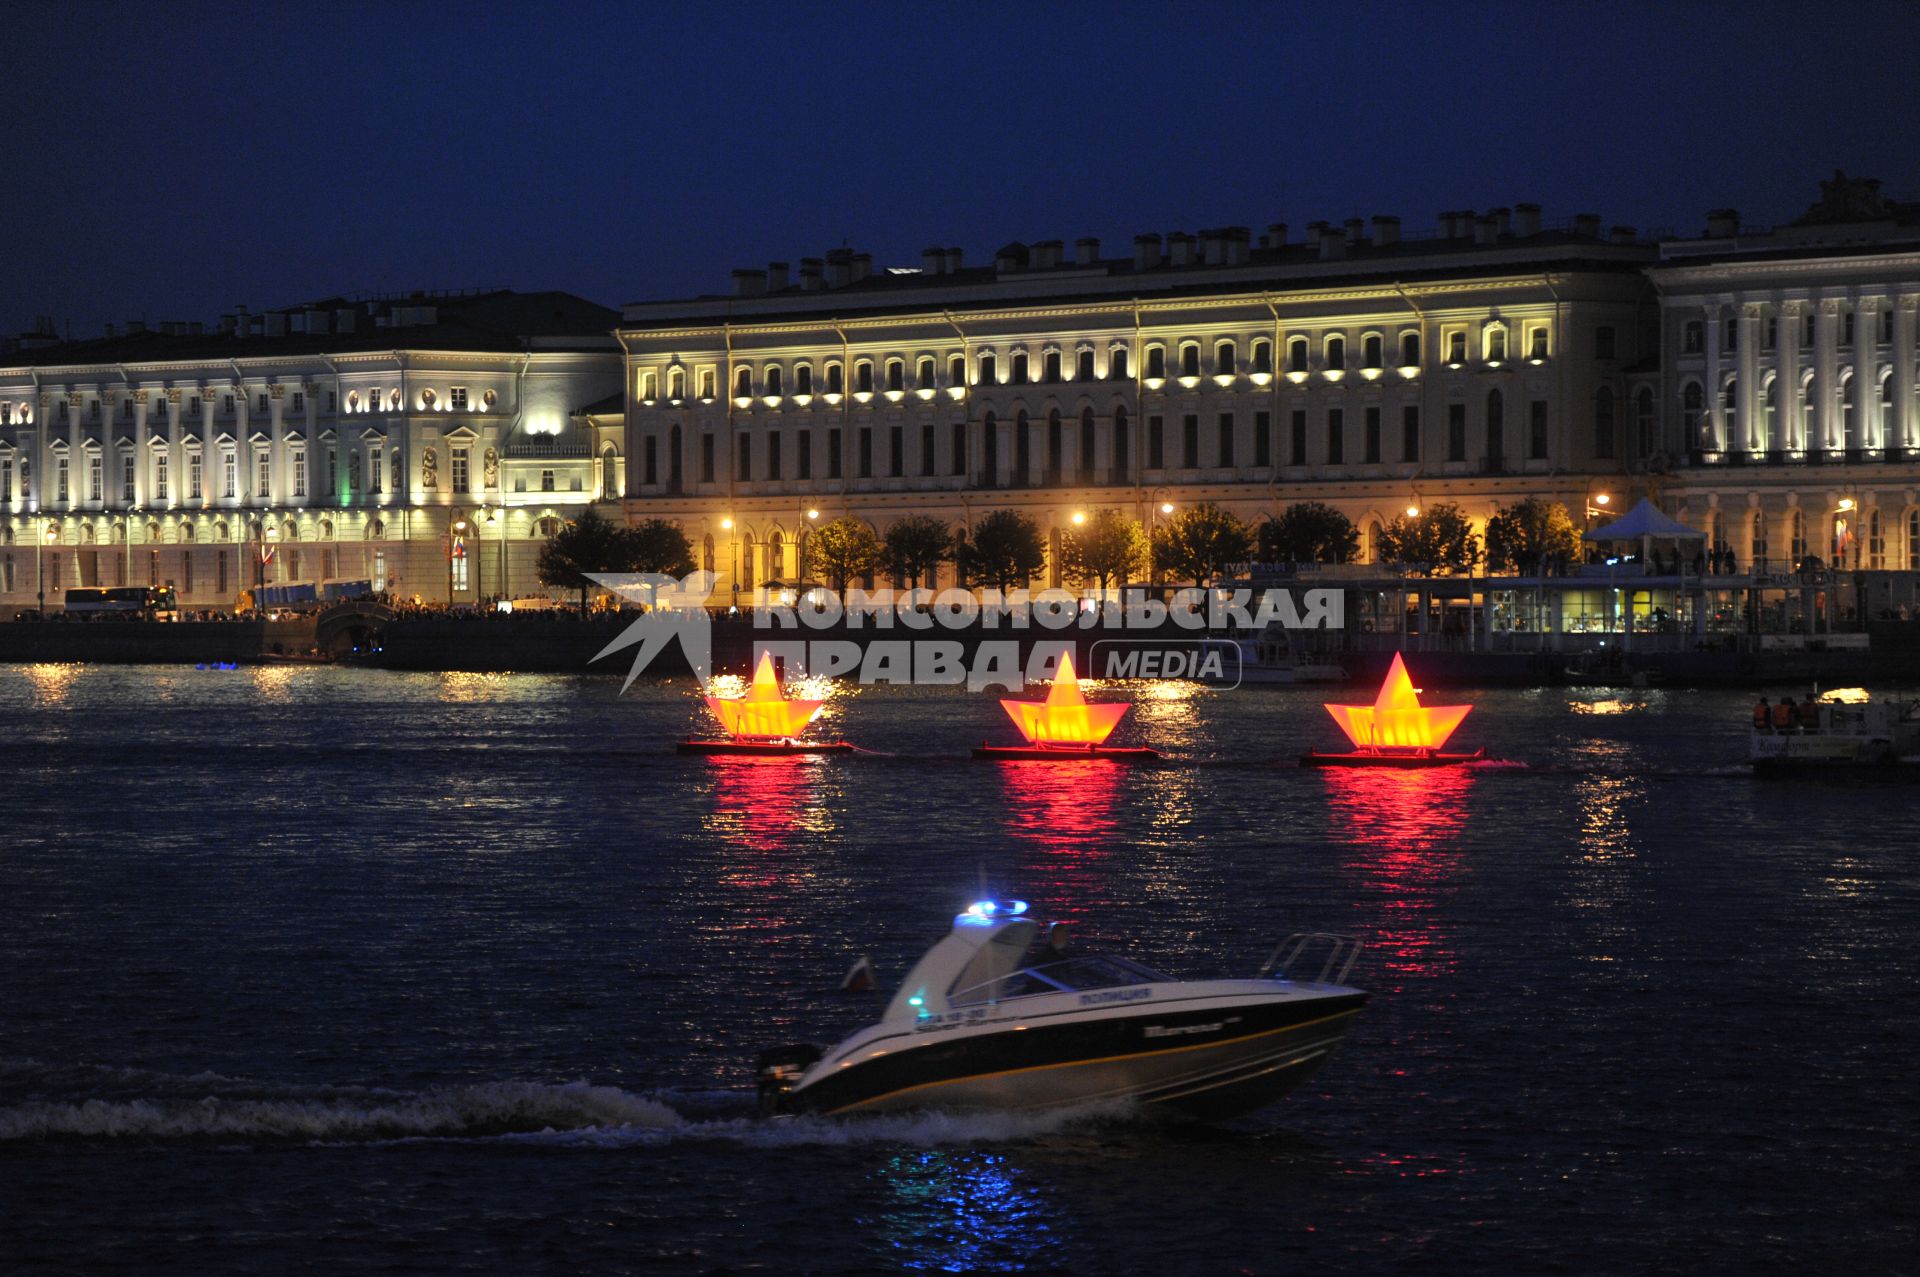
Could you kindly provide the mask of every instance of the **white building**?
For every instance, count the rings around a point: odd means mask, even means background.
[[[1667,447],[1679,465],[1661,486],[1666,502],[1745,562],[1780,569],[1814,556],[1844,568],[1920,570],[1920,407],[1916,315],[1920,300],[1920,204],[1898,204],[1880,196],[1877,183],[1834,175],[1820,201],[1792,223],[1771,229],[1743,227],[1731,209],[1710,213],[1704,237],[1662,243],[1660,262],[1648,272],[1660,294],[1664,346],[1659,376]]]
[[[1304,241],[1277,224],[1256,239],[1244,228],[1136,237],[1129,257],[1103,256],[1096,240],[1009,245],[975,268],[955,249],[929,249],[916,267],[874,270],[868,255],[844,251],[734,274],[733,295],[628,305],[619,334],[626,352],[631,512],[680,521],[727,594],[798,576],[800,543],[815,519],[852,514],[882,531],[902,515],[930,512],[960,531],[992,508],[1021,508],[1058,539],[1076,513],[1118,506],[1148,524],[1187,503],[1211,499],[1255,521],[1303,498],[1330,502],[1356,521],[1371,557],[1379,526],[1409,506],[1456,500],[1477,518],[1528,494],[1582,503],[1598,483],[1621,491],[1631,461],[1653,447],[1658,426],[1652,393],[1630,410],[1628,369],[1654,357],[1657,318],[1644,272],[1654,248],[1587,215],[1551,227],[1528,205],[1484,214],[1446,213],[1428,236],[1402,237],[1397,217],[1311,225]]]
[[[69,587],[173,584],[185,606],[226,608],[255,583],[360,579],[431,604],[533,592],[537,543],[572,510],[622,497],[624,434],[617,419],[582,412],[619,391],[621,370],[612,311],[564,293],[501,291],[328,301],[264,314],[235,313],[209,333],[196,324],[128,325],[89,341],[26,338],[0,369],[0,606],[59,605]]]

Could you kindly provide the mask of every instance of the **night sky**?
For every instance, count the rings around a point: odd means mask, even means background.
[[[1416,235],[1442,210],[1538,202],[1549,222],[1589,210],[1614,223],[1698,233],[1706,209],[1729,204],[1758,224],[1797,216],[1834,168],[1883,179],[1888,195],[1920,200],[1920,19],[1913,4],[1473,4],[764,5],[2,4],[0,331],[17,332],[45,313],[79,336],[126,319],[203,319],[347,292],[498,285],[567,289],[605,303],[726,291],[731,268],[817,255],[845,243],[886,264],[916,265],[925,245],[960,245],[977,265],[1000,243],[1096,235],[1117,256],[1138,232],[1307,221],[1396,212]]]

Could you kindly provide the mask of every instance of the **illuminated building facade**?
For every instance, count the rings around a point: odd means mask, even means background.
[[[567,294],[497,291],[319,302],[292,310],[226,316],[215,332],[196,324],[128,325],[91,341],[27,337],[0,368],[0,607],[58,606],[74,586],[173,585],[186,607],[231,608],[240,591],[261,583],[363,579],[400,597],[465,604],[535,591],[534,562],[540,539],[583,505],[624,496],[624,436],[615,312]]]
[[[680,521],[728,598],[799,577],[800,542],[819,521],[850,513],[881,532],[905,514],[932,514],[959,531],[993,508],[1017,508],[1038,521],[1055,549],[1075,513],[1117,506],[1147,524],[1193,502],[1215,501],[1256,522],[1299,500],[1327,501],[1355,520],[1371,559],[1381,525],[1411,505],[1454,500],[1476,518],[1525,495],[1555,496],[1579,508],[1597,481],[1619,489],[1658,425],[1629,416],[1633,370],[1654,364],[1658,316],[1645,272],[1656,250],[1625,227],[1605,231],[1596,216],[1549,227],[1526,205],[1485,214],[1443,213],[1433,234],[1403,238],[1397,218],[1313,225],[1304,239],[1275,224],[1257,238],[1244,228],[1136,237],[1130,257],[1103,256],[1096,240],[1007,245],[987,264],[968,267],[957,249],[929,249],[916,269],[873,271],[868,255],[846,251],[735,273],[732,295],[628,305],[619,335],[625,352],[631,512]],[[1054,565],[1035,584],[1058,582]]]
[[[1920,570],[1920,396],[1917,392],[1916,306],[1920,306],[1920,203],[1902,204],[1881,197],[1877,182],[1850,180],[1837,173],[1819,201],[1793,222],[1771,229],[1743,227],[1731,209],[1710,213],[1704,237],[1666,242],[1650,276],[1660,294],[1664,330],[1659,393],[1665,406],[1667,477],[1658,482],[1668,507],[1748,564],[1783,572],[1810,555],[1851,570]]]

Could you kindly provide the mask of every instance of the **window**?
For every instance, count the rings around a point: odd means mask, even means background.
[[[303,413],[305,409],[305,396],[303,391],[293,391],[290,396],[291,402],[290,410],[295,413]],[[459,390],[454,393],[459,396],[464,396],[464,390]]]
[[[1196,377],[1200,375],[1200,349],[1198,343],[1189,342],[1181,344],[1180,353],[1181,377]]]
[[[268,450],[262,449],[256,452],[256,497],[262,499],[271,498],[271,458]]]
[[[1044,480],[1045,486],[1053,486],[1059,482],[1064,468],[1065,441],[1063,435],[1063,424],[1058,409],[1048,412],[1046,469]]]
[[[920,455],[921,461],[919,474],[924,477],[932,477],[935,473],[935,426],[928,422],[921,425]]]
[[[1885,569],[1885,546],[1883,526],[1879,509],[1869,509],[1867,516],[1867,567],[1871,570],[1879,571]]]
[[[716,463],[716,451],[715,436],[710,432],[701,435],[700,482],[710,484],[715,483]]]
[[[923,356],[918,359],[916,366],[916,387],[923,389],[933,389],[936,384],[936,367],[935,360],[930,356]]]
[[[810,396],[813,392],[813,376],[811,366],[805,363],[796,365],[794,391],[796,395]]]
[[[1723,319],[1721,323],[1721,348],[1723,352],[1735,352],[1738,348],[1739,323],[1737,318]]]
[[[1607,387],[1601,387],[1596,393],[1594,403],[1594,458],[1612,460],[1616,455],[1614,391]]]
[[[1235,428],[1234,415],[1229,412],[1218,413],[1217,428],[1218,452],[1218,465],[1223,468],[1236,465],[1235,452]]]
[[[981,353],[978,359],[978,376],[976,384],[991,386],[997,384],[997,364],[996,357],[992,352]]]
[[[368,449],[368,479],[367,488],[370,493],[377,494],[381,492],[383,487],[383,449],[375,444]]]
[[[1014,469],[1017,484],[1024,486],[1029,483],[1031,470],[1031,444],[1028,415],[1024,410],[1016,414],[1014,429],[1014,438],[1015,446]]]
[[[1841,343],[1845,345],[1852,345],[1855,340],[1855,312],[1851,310],[1843,311],[1842,320]]]
[[[540,474],[541,492],[552,492],[557,491],[557,478],[556,471],[552,469],[543,469]]]
[[[1287,345],[1288,355],[1288,372],[1305,374],[1309,369],[1309,342],[1305,336],[1290,338]]]
[[[1129,481],[1133,471],[1130,423],[1125,407],[1115,406],[1112,424],[1112,448],[1110,474],[1110,481],[1117,484]]]
[[[948,381],[949,387],[963,387],[966,383],[966,361],[964,355],[954,355],[949,358]]]
[[[1909,570],[1920,570],[1920,510],[1910,511],[1907,520],[1907,544],[1906,565]]]
[[[103,500],[103,457],[96,452],[88,456],[88,501],[99,502]]]
[[[1804,349],[1810,348],[1815,344],[1816,326],[1816,315],[1810,311],[1803,316],[1800,345]]]
[[[638,387],[638,397],[643,401],[651,401],[657,397],[656,386],[656,374],[650,370],[640,372]]]
[[[1303,466],[1307,464],[1307,442],[1308,422],[1306,410],[1294,410],[1291,415],[1290,428],[1290,464],[1294,466]]]
[[[952,426],[951,444],[950,473],[955,476],[966,476],[968,469],[968,435],[966,423],[958,422]]]
[[[65,457],[59,457],[56,461],[56,486],[57,500],[62,503],[69,503],[70,496],[69,460]]]
[[[1110,351],[1108,377],[1112,380],[1125,380],[1130,378],[1129,355],[1126,347],[1117,347]]]
[[[329,497],[338,492],[338,453],[337,448],[329,447],[326,454],[326,483],[324,494]],[[357,482],[354,487],[358,487]]]
[[[292,496],[299,498],[306,496],[306,453],[304,449],[295,448],[290,452],[290,464],[292,472]]]
[[[1689,382],[1682,389],[1682,419],[1684,427],[1689,431],[1689,438],[1696,425],[1704,432],[1708,424],[1705,420],[1704,395],[1703,387],[1697,382]]]
[[[854,386],[856,393],[871,394],[874,389],[874,373],[873,364],[868,360],[861,360],[856,364]]]
[[[13,500],[13,463],[11,459],[5,458],[0,458],[0,505],[11,505]]]
[[[1548,332],[1545,326],[1535,326],[1528,331],[1528,358],[1532,360],[1545,360],[1548,356]],[[1596,349],[1596,358],[1611,358],[1611,355],[1600,355]],[[1596,346],[1598,346],[1598,337],[1596,333]]]
[[[455,447],[451,449],[452,469],[452,490],[457,493],[467,493],[471,491],[470,456],[470,449],[463,447]]]
[[[1534,460],[1545,460],[1548,455],[1548,401],[1535,399],[1529,402],[1528,457]]]
[[[765,394],[777,397],[783,394],[783,369],[778,365],[770,365],[764,370],[765,386]]]
[[[842,477],[843,470],[842,447],[842,431],[837,428],[829,430],[827,444],[828,479],[838,479]]]
[[[746,398],[752,395],[752,370],[746,366],[736,370],[735,398]]]
[[[227,450],[222,453],[223,485],[222,495],[226,499],[237,499],[237,455],[233,450]]]
[[[1417,462],[1420,457],[1420,431],[1419,410],[1417,406],[1408,405],[1403,407],[1402,426],[1402,460],[1406,462]]]
[[[752,459],[751,436],[743,433],[737,439],[735,482],[749,482],[752,477]]]
[[[1420,342],[1419,334],[1415,332],[1404,332],[1400,339],[1400,365],[1404,368],[1413,368],[1419,366]]]
[[[1381,460],[1381,410],[1377,407],[1367,407],[1364,414],[1364,422],[1363,461],[1368,464],[1378,464]]]
[[[702,399],[710,401],[715,397],[717,370],[713,368],[701,368],[697,375],[699,395]]]
[[[811,480],[812,473],[811,430],[803,429],[798,432],[797,443],[797,477],[802,480]]]
[[[887,391],[892,392],[902,392],[904,388],[904,361],[896,358],[888,360],[886,366],[886,373]]]
[[[1148,468],[1154,470],[1164,469],[1164,434],[1163,417],[1154,414],[1147,419]]]
[[[1879,328],[1877,340],[1880,345],[1889,345],[1893,338],[1893,312],[1889,309],[1884,309],[1879,312]]]
[[[1254,438],[1255,451],[1254,462],[1255,467],[1272,467],[1272,417],[1270,412],[1261,411],[1255,413]]]
[[[1448,407],[1447,434],[1447,460],[1451,462],[1465,462],[1467,445],[1466,410],[1464,403],[1450,403]]]
[[[1199,428],[1197,415],[1187,414],[1182,417],[1182,467],[1189,469],[1199,468]]]
[[[1061,355],[1058,350],[1047,350],[1043,356],[1043,378],[1049,384],[1057,384],[1063,380]]]
[[[1076,380],[1083,382],[1095,380],[1094,363],[1094,352],[1090,349],[1081,349],[1077,354]]]
[[[1649,457],[1655,450],[1655,431],[1653,391],[1647,387],[1642,387],[1636,395],[1635,408],[1638,456]]]
[[[1165,378],[1165,351],[1163,346],[1154,345],[1148,348],[1146,354],[1145,377],[1150,380],[1159,380]]]
[[[1028,383],[1028,368],[1029,358],[1027,352],[1023,350],[1015,350],[1010,357],[1010,369],[1009,384],[1022,385]]]
[[[1778,317],[1769,313],[1762,321],[1762,340],[1763,350],[1772,351],[1777,348],[1778,338]]]
[[[1273,371],[1273,345],[1269,339],[1256,339],[1252,344],[1251,349],[1252,371],[1256,374],[1270,375]]]
[[[857,434],[857,478],[866,479],[873,477],[872,430],[868,427],[861,427]]]
[[[843,368],[838,362],[826,364],[826,394],[837,395],[844,393]]]
[[[1791,565],[1799,565],[1807,556],[1807,550],[1804,512],[1797,508],[1790,512],[1789,521]]]
[[[1466,354],[1467,334],[1462,331],[1455,331],[1446,335],[1447,349],[1447,357],[1446,362],[1456,367],[1466,362]]]
[[[1504,394],[1498,389],[1493,389],[1487,394],[1485,423],[1486,433],[1486,468],[1496,471],[1502,467],[1505,453],[1504,440]]]
[[[888,476],[897,478],[904,476],[904,450],[903,427],[895,425],[889,428],[888,455]]]
[[[999,482],[999,434],[996,415],[989,410],[984,417],[982,427],[982,445],[983,451],[982,482],[988,486],[997,486]]]
[[[1325,345],[1325,367],[1327,371],[1343,371],[1345,367],[1345,336],[1335,335],[1327,337]]]
[[[1488,328],[1485,339],[1486,358],[1489,362],[1504,361],[1507,357],[1507,331],[1504,327],[1495,325]]]
[[[1082,482],[1095,482],[1094,473],[1096,468],[1097,436],[1097,428],[1092,408],[1087,408],[1082,411],[1080,434],[1080,444],[1079,477]]]
[[[766,438],[766,466],[765,479],[779,481],[783,476],[783,462],[782,451],[783,435],[777,430],[770,430]],[[613,489],[609,484],[607,490],[610,494]]]
[[[263,391],[258,394],[257,401],[257,408],[258,412],[265,414],[270,411],[270,397],[268,392]]]
[[[1222,341],[1216,344],[1215,371],[1217,375],[1229,376],[1236,374],[1236,349],[1233,341]]]
[[[1344,464],[1344,414],[1342,409],[1334,408],[1327,411],[1327,462],[1331,465]]]
[[[121,475],[122,483],[122,502],[129,505],[133,502],[135,494],[135,460],[132,453],[124,453],[122,457]]]
[[[1370,333],[1363,336],[1363,368],[1370,370],[1376,370],[1383,367],[1383,338],[1378,334]]]

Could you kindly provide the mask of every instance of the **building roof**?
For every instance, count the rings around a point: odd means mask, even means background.
[[[33,367],[268,359],[395,349],[501,352],[618,349],[611,333],[620,318],[617,311],[562,291],[519,292],[500,289],[466,294],[417,293],[365,300],[330,298],[258,313],[227,316],[215,331],[195,331],[200,325],[117,327],[102,337],[23,345],[5,359],[8,366]]]

